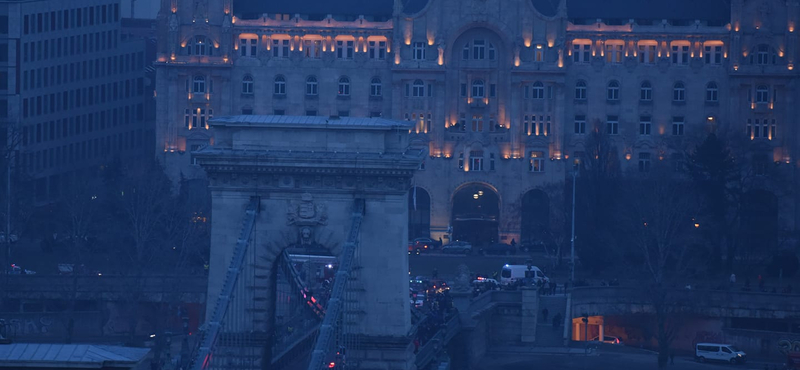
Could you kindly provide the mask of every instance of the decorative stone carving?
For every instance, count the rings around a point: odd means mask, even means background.
[[[227,33],[230,32],[232,25],[232,19],[230,15],[231,14],[226,14],[223,19],[222,28],[223,32]]]
[[[287,216],[289,225],[307,226],[326,225],[327,223],[327,206],[323,203],[315,204],[312,195],[308,193],[304,193],[301,197],[301,201],[290,201]]]
[[[169,17],[169,29],[172,33],[173,32],[177,31],[179,25],[177,15],[173,12]]]
[[[194,19],[197,20],[203,20],[207,19],[206,3],[205,5],[206,0],[196,0],[195,5]]]

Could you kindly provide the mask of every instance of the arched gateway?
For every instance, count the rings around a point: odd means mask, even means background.
[[[206,341],[213,355],[199,358],[225,366],[235,361],[245,368],[285,368],[285,360],[310,359],[311,348],[330,328],[319,320],[327,319],[325,300],[336,296],[338,272],[349,273],[342,281],[347,285],[335,324],[335,346],[347,346],[348,361],[359,359],[389,364],[391,369],[409,369],[413,367],[413,344],[409,336],[411,321],[408,297],[408,263],[405,245],[408,231],[408,191],[414,171],[419,167],[423,153],[407,150],[408,123],[377,118],[341,118],[273,116],[218,117],[210,122],[216,133],[216,145],[195,153],[195,158],[208,174],[212,196],[212,228],[206,325],[219,332]]]

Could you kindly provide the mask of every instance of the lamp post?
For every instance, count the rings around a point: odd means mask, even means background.
[[[572,204],[571,227],[571,240],[570,259],[570,280],[574,287],[575,275],[575,213],[576,191],[576,182],[578,171],[577,165],[572,172],[573,181],[572,194]]]

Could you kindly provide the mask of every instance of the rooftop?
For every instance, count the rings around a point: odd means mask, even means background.
[[[568,18],[593,19],[637,19],[700,20],[722,22],[730,20],[730,0],[577,0],[567,0]],[[391,17],[393,12],[393,0],[302,0],[282,1],[260,0],[234,0],[234,10],[239,14],[304,14],[358,16]],[[559,0],[530,0],[535,8],[545,16],[556,16]],[[402,0],[405,14],[414,14],[422,10],[430,0]]]
[[[331,128],[364,129],[386,130],[391,129],[407,129],[411,127],[412,123],[407,121],[400,121],[381,118],[345,117],[299,116],[273,115],[238,115],[236,116],[227,116],[215,117],[209,122],[213,126],[249,126],[272,127],[309,128]]]
[[[54,344],[32,343],[12,343],[10,344],[0,344],[0,368],[12,368],[16,369],[31,368],[98,368],[105,367],[130,368],[141,362],[151,349],[116,346],[83,344]]]

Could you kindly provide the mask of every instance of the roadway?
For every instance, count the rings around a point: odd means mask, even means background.
[[[483,256],[474,253],[470,255],[433,253],[424,253],[419,255],[413,254],[409,256],[409,268],[411,276],[425,276],[430,277],[434,269],[438,270],[439,277],[448,281],[453,281],[457,277],[459,265],[465,264],[473,275],[477,273],[491,277],[494,272],[499,273],[504,264],[516,264],[525,265],[530,258],[534,265],[545,271],[546,275],[562,283],[567,275],[566,259],[563,267],[559,271],[553,272],[553,264],[554,260],[539,253],[529,254],[518,253],[510,256],[500,255],[491,255]]]
[[[495,370],[499,369],[508,370],[550,369],[569,370],[617,370],[622,369],[651,370],[658,370],[656,353],[607,353],[602,351],[595,355],[573,354],[554,354],[550,353],[528,354],[492,353],[480,361],[475,370]],[[746,364],[732,366],[726,363],[699,363],[689,356],[677,356],[674,361],[674,365],[668,365],[666,369],[671,370],[722,370],[726,369],[747,370],[765,370],[765,365],[769,365],[769,369],[781,369],[780,364],[776,362],[751,361]]]

